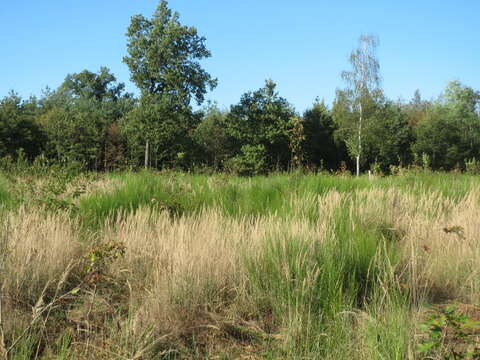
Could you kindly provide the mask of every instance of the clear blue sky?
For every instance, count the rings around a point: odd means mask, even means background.
[[[203,63],[206,69],[219,80],[219,85],[207,98],[218,102],[222,108],[237,102],[243,93],[263,86],[264,79],[271,78],[278,83],[279,94],[285,97],[301,112],[311,105],[315,97],[324,98],[328,104],[333,100],[336,88],[343,86],[340,76],[341,71],[349,68],[348,55],[355,46],[361,33],[374,33],[380,37],[379,57],[385,92],[390,99],[410,99],[417,87],[425,98],[437,97],[449,80],[456,79],[480,91],[480,0],[367,0],[244,0],[240,1],[202,0],[169,0],[169,6],[180,13],[180,22],[197,27],[199,34],[207,38],[207,45],[213,57]],[[136,88],[130,83],[128,69],[121,61],[126,52],[125,33],[131,16],[140,13],[150,17],[158,2],[153,0],[0,0],[0,98],[13,88],[24,97],[34,94],[38,96],[46,85],[56,89],[67,74],[87,69],[96,71],[103,65],[109,67],[120,81],[124,81],[131,92]]]

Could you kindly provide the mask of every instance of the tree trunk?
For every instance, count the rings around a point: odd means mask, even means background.
[[[358,178],[360,171],[360,164],[359,166],[360,161],[360,157],[361,156],[357,155],[356,160],[356,175]]]
[[[107,141],[105,141],[104,150],[104,169],[103,169],[106,173],[107,169]]]
[[[146,141],[145,150],[144,163],[145,169],[148,169],[149,163],[149,142],[148,140]]]
[[[360,116],[358,130],[358,144],[356,162],[356,176],[358,177],[360,174],[360,158],[362,150],[362,144],[361,140],[362,130],[362,120],[363,116],[362,111],[362,105],[360,102]]]

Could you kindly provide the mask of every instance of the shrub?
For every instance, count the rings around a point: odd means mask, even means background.
[[[467,173],[472,175],[476,175],[480,174],[480,162],[478,161],[474,158],[470,159],[466,159],[465,162],[465,169]]]
[[[267,172],[267,155],[265,147],[262,145],[245,145],[241,147],[241,154],[234,157],[226,162],[226,168],[231,172],[238,175],[245,176],[259,175]]]

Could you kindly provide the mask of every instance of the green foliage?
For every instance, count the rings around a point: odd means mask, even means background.
[[[424,171],[428,171],[431,170],[431,165],[430,156],[426,153],[422,153],[421,159],[422,167]]]
[[[442,97],[435,103],[422,121],[418,123],[415,129],[416,140],[411,149],[418,154],[426,153],[430,156],[432,169],[439,169],[448,170],[464,166],[465,159],[480,158],[480,124],[478,110],[478,105],[480,101],[480,95],[472,89],[454,81],[448,84]]]
[[[476,158],[473,158],[469,159],[465,159],[465,168],[467,173],[472,175],[476,175],[480,174],[480,162],[475,159]]]
[[[46,155],[67,166],[74,164],[90,169],[97,170],[115,167],[116,163],[112,163],[112,151],[116,152],[115,161],[122,162],[123,154],[118,154],[120,146],[116,145],[116,150],[112,150],[112,127],[116,126],[117,121],[125,115],[133,106],[135,102],[131,95],[123,92],[124,85],[116,82],[114,75],[109,72],[107,68],[102,67],[98,74],[85,70],[78,74],[68,75],[62,85],[56,91],[47,93],[42,101],[42,109],[38,120],[48,137],[46,149]],[[117,139],[113,141],[119,144],[123,142],[117,130]]]
[[[457,164],[463,164],[463,159],[469,156],[468,145],[463,142],[460,129],[457,122],[450,118],[437,107],[436,111],[431,114],[426,120],[416,126],[415,130],[416,134],[416,140],[411,149],[418,154],[427,154],[431,161],[431,165],[434,170],[442,169],[446,170],[451,169]]]
[[[118,124],[115,122],[108,126],[106,130],[104,152],[104,170],[114,170],[125,169],[127,165],[127,141]]]
[[[41,153],[42,149],[45,147],[46,137],[36,120],[37,111],[36,106],[36,99],[32,98],[27,101],[23,101],[16,93],[12,92],[0,101],[0,158],[8,156],[15,160],[20,150],[25,155],[27,159],[32,160]]]
[[[192,158],[196,149],[191,136],[198,120],[192,111],[190,103],[193,97],[199,105],[201,104],[208,89],[213,89],[217,82],[200,65],[200,60],[210,57],[210,53],[205,46],[205,38],[199,36],[195,28],[182,25],[179,21],[179,14],[168,8],[167,1],[161,0],[152,18],[148,19],[141,15],[133,16],[127,32],[127,45],[128,55],[124,59],[130,70],[132,80],[142,92],[141,104],[125,117],[121,124],[122,129],[128,140],[130,163],[134,166],[139,166],[143,154],[145,167],[152,165],[156,168],[177,167],[186,167],[194,162]]]
[[[190,135],[197,121],[189,108],[175,109],[170,106],[168,99],[164,98],[160,99],[148,96],[144,96],[140,104],[129,113],[125,117],[120,124],[122,131],[126,138],[129,150],[130,160],[131,165],[136,166],[140,166],[144,160],[146,144],[149,144],[149,162],[148,166],[152,165],[155,168],[170,168],[175,166],[186,168],[191,158],[193,150],[193,141]],[[179,159],[178,154],[183,152],[189,156]]]
[[[304,157],[303,144],[305,140],[304,125],[303,119],[299,117],[295,116],[292,119],[292,125],[289,131],[289,145],[292,155],[291,164],[291,168],[298,169],[303,166],[304,161]]]
[[[47,128],[47,132],[54,141],[52,144],[52,150],[56,152],[59,161],[65,163],[75,163],[88,169],[98,169],[102,166],[101,159],[102,146],[99,146],[102,142],[107,124],[107,120],[94,102],[86,101],[81,100],[73,111],[60,110],[60,116],[54,116],[48,120],[52,126]]]
[[[267,152],[264,145],[260,144],[256,145],[243,145],[240,150],[240,154],[230,159],[226,163],[226,169],[232,173],[244,176],[249,176],[263,174],[267,172],[268,167],[267,156]]]
[[[373,135],[368,129],[376,120],[375,115],[378,115],[378,111],[384,101],[383,95],[379,90],[368,94],[364,94],[362,100],[362,108],[361,117],[362,115],[360,141],[359,143],[360,113],[356,100],[352,98],[353,94],[350,90],[337,90],[332,109],[332,117],[335,124],[335,131],[334,138],[343,143],[351,160],[355,160],[359,153],[359,145],[361,145],[362,155],[359,159],[360,166],[363,167],[373,160],[364,155],[371,152],[370,146],[374,141],[369,141],[369,137]]]
[[[318,101],[299,118],[290,104],[275,91],[276,85],[270,80],[259,90],[245,93],[229,111],[221,111],[214,106],[194,113],[191,103],[194,98],[200,105],[207,91],[217,84],[200,65],[200,61],[211,56],[205,45],[205,39],[199,36],[195,28],[181,25],[178,14],[169,9],[166,1],[161,1],[151,19],[139,15],[133,16],[128,32],[128,55],[124,59],[131,71],[132,78],[142,93],[140,101],[124,91],[124,85],[104,66],[96,72],[87,70],[67,75],[61,86],[53,91],[47,88],[39,99],[33,97],[23,101],[14,91],[0,101],[0,166],[18,170],[22,166],[33,162],[37,156],[47,162],[98,171],[146,167],[209,171],[228,170],[236,174],[253,175],[302,167],[308,170],[338,170],[344,174],[356,159],[362,169],[369,169],[374,163],[384,174],[411,166],[422,166],[421,156],[429,157],[428,169],[476,172],[474,159],[480,159],[480,93],[457,81],[451,81],[437,101],[423,101],[418,90],[409,103],[393,102],[385,98],[379,86],[378,61],[375,56],[376,38],[362,35],[360,41],[364,46],[354,51],[349,59],[353,70],[341,74],[348,84],[344,90],[338,90],[331,110]]]
[[[417,352],[423,359],[436,358],[457,360],[455,359],[480,359],[480,347],[475,338],[468,335],[470,332],[480,330],[480,322],[471,320],[466,316],[456,311],[455,306],[448,306],[430,315],[427,320],[422,323],[420,327],[424,334],[422,340],[417,347]]]
[[[65,92],[71,97],[75,97],[85,99],[93,99],[100,102],[106,100],[115,101],[122,97],[125,86],[123,83],[116,83],[116,78],[107,67],[101,67],[99,72],[97,74],[87,70],[85,70],[77,74],[69,74],[65,79],[59,90],[61,92]]]
[[[67,212],[74,216],[76,216],[78,199],[84,194],[89,184],[98,179],[99,175],[96,173],[81,173],[78,168],[65,168],[55,164],[40,164],[36,160],[31,168],[15,166],[8,174],[8,180],[4,181],[4,177],[0,175],[0,208],[3,204],[8,207],[18,206],[22,204],[39,207],[46,211],[53,212]],[[2,197],[2,189],[7,189],[6,196]],[[6,183],[5,187],[1,186]]]
[[[360,162],[363,156],[363,143],[364,129],[371,115],[370,107],[383,97],[380,85],[379,63],[376,54],[376,48],[378,45],[378,38],[372,35],[361,35],[359,39],[359,46],[351,54],[349,60],[352,68],[351,71],[342,71],[342,77],[348,87],[344,90],[337,90],[337,95],[336,104],[340,104],[340,111],[334,111],[337,123],[341,130],[340,134],[348,148],[351,157],[356,159],[356,173],[358,177],[360,173]],[[344,116],[346,112],[349,116]]]
[[[126,247],[122,242],[114,241],[109,241],[111,242],[97,244],[91,248],[85,256],[87,264],[86,272],[91,273],[100,273],[104,272],[106,267],[110,263],[114,260],[122,257],[125,255]]]
[[[305,140],[303,142],[303,148],[305,164],[307,167],[331,169],[337,169],[340,165],[340,161],[344,160],[348,160],[347,153],[344,143],[335,138],[336,125],[333,121],[332,113],[323,102],[316,101],[312,108],[304,112],[303,117],[303,124]]]
[[[264,87],[256,91],[245,93],[241,98],[239,104],[232,106],[226,120],[226,132],[230,139],[232,146],[232,152],[236,158],[235,162],[242,164],[250,164],[254,158],[264,158],[261,170],[287,169],[291,159],[290,140],[289,134],[293,126],[295,112],[290,104],[275,91],[276,84],[271,80],[267,80]]]
[[[127,44],[128,56],[124,57],[124,61],[130,69],[132,81],[138,86],[143,95],[164,96],[168,97],[172,103],[177,103],[183,106],[189,106],[192,95],[199,104],[203,102],[205,94],[208,88],[213,89],[216,85],[216,81],[206,71],[202,69],[198,60],[210,57],[210,53],[205,46],[205,38],[199,36],[195,28],[182,25],[179,21],[179,14],[168,8],[167,1],[161,0],[152,18],[148,19],[141,15],[136,15],[131,18],[131,22],[127,32]]]
[[[406,104],[402,104],[402,112],[407,116],[410,127],[415,128],[417,124],[418,124],[424,121],[432,107],[432,102],[424,100],[421,97],[420,91],[417,89],[415,92],[413,97],[410,102]]]
[[[383,104],[379,105],[365,129],[365,156],[368,162],[376,162],[384,173],[388,173],[390,165],[397,166],[410,163],[412,158],[410,149],[414,139],[411,127],[409,126],[407,117],[399,105],[387,101]]]
[[[192,136],[195,143],[200,149],[200,153],[195,158],[195,162],[198,164],[210,166],[217,170],[221,169],[223,167],[223,163],[228,157],[228,141],[225,129],[225,123],[228,112],[219,110],[215,105],[210,104],[210,106],[206,108],[205,113],[200,122],[195,128]]]
[[[177,14],[162,0],[151,18],[133,15],[126,35],[128,55],[123,58],[142,97],[137,101],[106,67],[69,74],[55,92],[47,89],[42,97],[23,100],[13,91],[0,101],[0,216],[18,204],[72,216],[72,230],[96,237],[107,222],[109,226],[142,208],[148,208],[152,217],[166,211],[174,222],[185,214],[199,215],[208,207],[228,216],[241,218],[245,225],[261,216],[316,226],[322,213],[318,197],[332,191],[350,193],[335,211],[321,241],[316,237],[306,238],[272,229],[267,241],[243,260],[247,273],[240,290],[248,293],[248,313],[235,312],[237,288],[219,289],[206,283],[205,300],[213,304],[218,292],[232,293],[222,315],[265,319],[275,337],[258,328],[229,323],[229,331],[215,325],[200,326],[235,335],[243,341],[269,342],[267,358],[352,358],[358,352],[370,359],[401,359],[409,357],[412,306],[408,293],[398,285],[400,255],[396,245],[401,235],[382,218],[370,219],[362,212],[362,190],[394,187],[414,196],[446,197],[454,203],[479,186],[480,160],[480,93],[457,81],[450,82],[438,101],[423,101],[418,90],[409,104],[387,100],[380,88],[379,64],[375,52],[377,41],[373,36],[361,36],[360,45],[350,56],[351,71],[341,73],[348,87],[337,91],[332,110],[318,101],[300,117],[286,99],[280,97],[272,80],[267,80],[263,88],[245,93],[227,112],[212,106],[195,113],[191,101],[200,105],[217,82],[200,64],[211,55],[195,28],[182,25]],[[450,306],[434,313],[421,326],[424,332],[415,355],[421,358],[480,359],[480,349],[471,333],[480,329],[480,325]],[[137,331],[143,317],[132,319],[129,313],[127,321],[109,324],[101,337],[117,337],[105,349],[105,354],[131,358],[154,357],[157,325]],[[40,329],[29,327],[11,353],[11,359],[56,356],[42,351],[57,349],[58,358],[74,358],[70,348],[81,343],[67,332],[51,336],[46,329],[50,309]],[[126,254],[127,244],[113,240],[91,244],[79,263],[86,263],[86,269],[74,276],[82,279],[82,285],[69,291],[54,308],[73,307],[71,296],[88,290],[89,282]],[[243,176],[229,177],[222,173],[210,177],[174,172],[117,173],[108,179],[114,186],[85,194],[99,174],[81,172],[137,168],[143,165],[157,169],[175,168],[189,171],[203,166]],[[323,172],[301,176],[299,172],[264,177],[271,172],[300,168],[347,171],[347,155],[365,169],[370,168],[377,174],[392,172],[403,176],[366,178],[336,177]],[[28,301],[5,297],[6,308],[26,308],[31,317]],[[457,240],[466,241],[463,226],[444,226],[443,232],[456,234]],[[102,291],[114,293],[117,285],[93,291],[89,314],[96,296],[103,297]],[[175,305],[189,302],[190,287],[180,285],[182,297]],[[440,200],[427,211],[436,215],[444,204]],[[87,314],[86,343],[96,331],[90,326]],[[468,175],[430,171],[465,169]],[[115,296],[126,298],[126,286]],[[126,310],[110,306],[119,314]],[[47,344],[52,339],[59,339],[56,345]],[[164,357],[177,355],[170,349]],[[189,332],[185,338],[196,340]]]
[[[35,330],[30,330],[27,334],[8,355],[8,359],[15,360],[21,360],[34,358],[36,355],[40,340],[39,337],[40,337],[36,332]]]

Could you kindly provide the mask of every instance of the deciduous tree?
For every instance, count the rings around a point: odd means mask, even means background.
[[[242,95],[239,104],[232,106],[226,122],[226,131],[231,140],[233,153],[237,155],[234,161],[243,166],[250,164],[254,172],[263,172],[276,167],[283,169],[287,168],[292,158],[292,153],[290,147],[290,133],[293,128],[293,122],[295,114],[293,107],[284,98],[279,96],[275,89],[277,85],[271,80],[266,80],[264,87],[254,92],[248,92]],[[259,169],[258,165],[259,161],[263,164],[263,168]],[[246,173],[251,172],[246,169]]]
[[[348,157],[344,144],[340,141],[336,141],[335,134],[337,127],[333,120],[331,112],[323,102],[316,101],[311,108],[305,111],[303,115],[303,123],[305,138],[303,145],[306,165],[319,168],[332,169],[338,168],[341,161]]]
[[[140,15],[133,16],[127,32],[127,45],[128,55],[124,57],[124,61],[130,69],[131,79],[142,92],[142,100],[140,105],[148,108],[137,110],[129,117],[135,124],[126,124],[128,128],[141,128],[145,130],[137,137],[137,148],[139,141],[143,142],[145,149],[145,165],[148,166],[150,149],[161,152],[159,158],[165,158],[164,154],[173,152],[169,149],[163,147],[182,141],[182,138],[170,139],[175,133],[184,136],[184,129],[192,127],[192,122],[194,117],[191,107],[191,99],[201,104],[208,89],[213,89],[217,83],[201,66],[200,61],[211,56],[205,45],[205,38],[198,35],[196,28],[182,25],[179,20],[179,14],[169,9],[167,1],[161,0],[151,19]],[[168,134],[162,132],[168,129]],[[175,125],[180,128],[174,130]],[[171,140],[165,141],[166,137]]]
[[[359,175],[360,171],[360,164],[363,151],[363,147],[362,142],[364,134],[365,123],[368,119],[368,113],[367,108],[372,101],[380,92],[380,83],[379,62],[376,55],[376,49],[378,45],[378,40],[375,36],[369,35],[361,35],[359,39],[359,46],[351,54],[349,60],[353,70],[342,72],[342,77],[347,84],[347,87],[342,94],[348,101],[343,102],[343,105],[349,107],[348,112],[355,115],[342,119],[338,119],[337,123],[341,124],[345,141],[351,155],[356,161],[356,174]],[[354,123],[346,125],[345,120]]]

